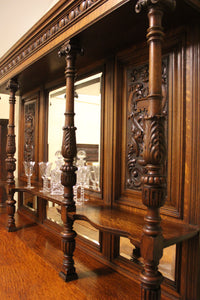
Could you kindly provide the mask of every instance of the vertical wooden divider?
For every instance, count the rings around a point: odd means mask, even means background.
[[[162,229],[160,225],[161,220],[160,215],[160,207],[164,205],[166,192],[166,179],[163,172],[166,153],[164,126],[164,116],[162,112],[162,43],[163,37],[162,18],[164,10],[168,8],[172,8],[176,5],[174,0],[139,0],[136,5],[136,12],[140,12],[143,7],[147,8],[149,21],[149,27],[147,33],[147,39],[149,46],[149,93],[147,97],[148,105],[148,110],[145,117],[144,138],[143,158],[146,166],[147,172],[142,179],[143,186],[142,189],[142,199],[143,203],[147,208],[147,213],[144,219],[145,223],[143,229],[143,235],[141,243],[141,255],[144,260],[144,267],[141,274],[141,299],[148,300],[157,300],[161,299],[161,291],[160,286],[163,279],[162,275],[158,270],[159,261],[163,254],[163,240]]]
[[[59,52],[59,56],[64,56],[66,60],[66,68],[65,72],[66,82],[66,99],[65,122],[63,129],[62,154],[64,158],[64,164],[61,169],[62,171],[61,182],[64,187],[64,198],[62,202],[61,211],[61,216],[63,223],[64,227],[61,236],[61,247],[64,253],[64,257],[62,269],[60,276],[66,281],[74,280],[78,277],[74,266],[73,253],[75,249],[75,241],[76,233],[73,229],[73,222],[68,216],[68,212],[72,212],[76,210],[75,203],[73,199],[73,187],[76,183],[76,166],[74,166],[74,159],[76,156],[76,137],[75,133],[76,129],[74,125],[74,93],[75,71],[75,67],[76,55],[81,52],[81,49],[74,43],[68,40],[61,48]]]
[[[15,204],[16,202],[13,197],[14,196],[14,192],[10,189],[11,186],[15,184],[14,173],[16,169],[16,160],[14,157],[16,151],[15,130],[15,104],[16,100],[15,95],[18,89],[18,83],[16,78],[10,79],[7,85],[7,91],[8,89],[10,93],[9,102],[9,115],[8,132],[7,137],[6,152],[7,156],[6,160],[7,180],[7,190],[8,198],[6,202],[7,206],[8,219],[7,226],[8,231],[15,231],[16,228],[15,223],[14,217],[15,209]]]

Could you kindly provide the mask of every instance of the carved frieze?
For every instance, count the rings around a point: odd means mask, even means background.
[[[127,150],[126,158],[127,156],[126,169],[126,182],[125,184],[127,189],[141,190],[142,177],[147,171],[145,167],[145,163],[143,154],[144,148],[144,119],[147,112],[145,102],[147,96],[149,92],[149,68],[148,64],[145,64],[132,68],[127,71],[128,73],[128,86],[127,119]],[[168,59],[164,58],[162,64],[162,107],[163,115],[166,116],[167,114],[167,90],[168,92],[167,79]],[[165,133],[167,133],[167,123],[165,120]]]
[[[24,60],[44,45],[51,39],[53,38],[63,30],[72,25],[73,22],[78,18],[85,13],[96,4],[101,1],[99,0],[83,0],[76,5],[72,8],[70,7],[62,17],[63,18],[58,19],[57,22],[52,25],[51,25],[44,29],[44,30],[35,40],[31,40],[31,42],[22,49],[20,53],[18,52],[9,62],[4,65],[0,71],[0,78],[2,77],[11,70],[18,65]]]

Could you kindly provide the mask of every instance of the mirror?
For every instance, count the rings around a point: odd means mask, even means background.
[[[85,151],[86,155],[84,159],[84,165],[87,166],[88,173],[86,178],[85,187],[91,190],[100,191],[100,150],[101,146],[100,142],[101,138],[101,93],[102,73],[97,73],[97,74],[90,76],[76,82],[75,85],[75,96],[74,100],[75,104],[75,127],[77,128],[76,132],[77,154],[81,151]],[[64,87],[54,90],[49,93],[49,99],[48,132],[48,161],[55,163],[56,158],[55,153],[61,149],[64,123],[65,101],[65,93],[66,87]],[[80,158],[77,158],[77,165],[78,162]],[[51,168],[53,169],[55,165]]]

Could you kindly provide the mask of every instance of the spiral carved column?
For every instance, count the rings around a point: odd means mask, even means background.
[[[7,157],[5,161],[6,162],[7,178],[7,182],[8,186],[7,190],[8,198],[6,202],[7,206],[8,221],[7,226],[8,231],[13,231],[16,229],[15,224],[14,213],[15,215],[15,205],[16,201],[14,199],[14,194],[10,188],[11,186],[15,184],[14,176],[14,172],[16,168],[16,160],[14,157],[16,151],[15,136],[15,104],[16,100],[15,96],[16,92],[18,89],[18,83],[16,79],[12,79],[8,82],[7,87],[7,91],[8,89],[10,93],[9,102],[9,118],[8,129],[7,140],[6,149]]]
[[[72,212],[76,210],[75,203],[73,199],[73,187],[76,183],[76,168],[73,163],[76,156],[76,139],[74,121],[74,91],[75,71],[75,67],[76,55],[82,50],[70,41],[62,46],[59,52],[59,56],[64,56],[66,60],[66,68],[65,72],[66,82],[66,99],[65,122],[63,129],[62,154],[64,158],[64,164],[61,169],[62,171],[61,182],[64,187],[64,198],[62,202],[61,215],[64,227],[61,236],[61,246],[64,253],[64,258],[62,270],[59,275],[66,281],[75,280],[77,277],[76,271],[74,266],[73,253],[75,249],[75,241],[76,233],[73,229],[73,224],[72,220],[68,216],[68,212]]]
[[[161,297],[161,291],[160,286],[163,279],[162,275],[158,270],[159,261],[163,253],[163,239],[162,230],[160,224],[161,220],[160,215],[160,207],[164,205],[166,192],[166,179],[163,172],[166,153],[164,126],[164,116],[162,112],[162,41],[163,37],[162,18],[164,10],[168,8],[172,8],[176,5],[174,0],[139,0],[136,5],[136,12],[140,12],[142,8],[146,8],[148,12],[149,26],[147,33],[147,38],[149,46],[149,94],[147,98],[148,106],[147,116],[145,117],[144,138],[143,158],[146,166],[147,172],[142,179],[143,186],[142,189],[142,199],[143,203],[147,208],[147,213],[144,220],[143,235],[141,243],[141,255],[144,260],[144,267],[141,274],[141,299],[146,300],[159,300]]]

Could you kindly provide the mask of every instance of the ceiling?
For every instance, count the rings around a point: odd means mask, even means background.
[[[7,1],[3,0],[0,0],[0,36],[1,40],[0,47],[0,58],[29,30],[50,8],[60,0],[11,0]]]

